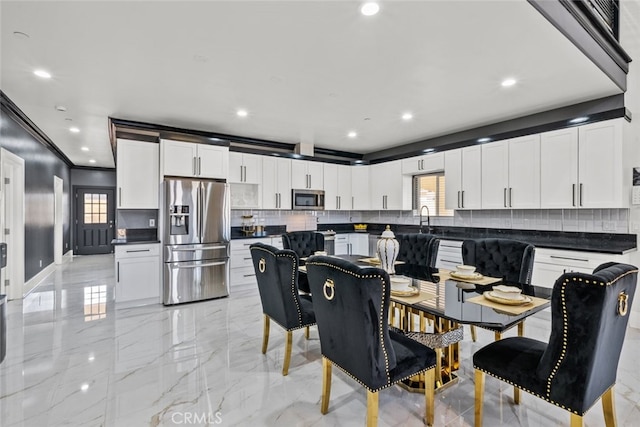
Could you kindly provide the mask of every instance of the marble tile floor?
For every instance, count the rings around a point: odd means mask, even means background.
[[[310,341],[305,340],[302,330],[295,333],[290,371],[286,378],[281,375],[285,333],[273,325],[267,355],[261,355],[262,315],[257,289],[235,290],[229,298],[170,307],[159,305],[122,309],[114,307],[114,271],[112,255],[74,257],[59,267],[23,301],[8,303],[8,354],[0,369],[0,426],[164,426],[187,425],[264,426],[362,426],[365,420],[366,396],[364,389],[335,368],[329,413],[322,417],[319,408],[321,385],[321,359],[316,329],[312,329]],[[512,388],[488,376],[485,394],[485,426],[557,426],[569,424],[569,415],[562,410],[524,392],[519,407],[511,403]],[[467,336],[462,344],[462,364],[458,383],[436,395],[436,426],[473,426],[474,402],[473,371],[470,360],[472,353],[493,339],[493,332],[478,330],[478,343],[472,343],[466,327]],[[637,368],[637,355],[640,348],[640,330],[629,329],[619,368],[616,401],[619,426],[636,426],[640,417],[640,372]],[[393,387],[380,393],[379,426],[421,426],[424,396]],[[549,332],[549,313],[542,313],[527,321],[527,336],[547,340]],[[592,427],[604,425],[601,404],[596,404],[585,416],[586,425]]]

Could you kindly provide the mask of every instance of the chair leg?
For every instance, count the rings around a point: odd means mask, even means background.
[[[330,397],[332,368],[331,362],[325,357],[323,357],[323,373],[322,377],[323,381],[322,389],[321,404],[321,412],[324,416],[328,411]]]
[[[514,386],[514,397],[513,395],[514,403],[516,404],[520,404],[521,391],[518,387]]]
[[[475,407],[474,411],[475,417],[474,423],[475,427],[482,427],[483,417],[483,404],[485,376],[484,372],[476,369],[475,372]]]
[[[376,427],[378,423],[378,392],[367,391],[367,408],[366,427]]]
[[[262,348],[262,353],[265,354],[267,349],[269,337],[270,325],[270,319],[265,313],[264,318],[263,341]]]
[[[310,334],[310,328],[308,325],[305,329],[305,337],[308,341]]]
[[[470,329],[472,340],[474,342],[476,342],[477,337],[476,332],[476,328],[473,324],[472,326],[471,324]]]
[[[441,348],[437,348],[435,349],[434,349],[436,354],[435,381],[438,381],[435,383],[439,387],[443,385],[442,370],[442,350]],[[430,384],[427,381],[426,384]]]
[[[291,331],[287,331],[286,334],[286,343],[284,359],[282,375],[284,376],[288,375],[289,366],[290,364],[292,345],[292,336],[293,332]]]
[[[603,394],[602,399],[603,410],[604,414],[605,422],[606,427],[615,427],[617,424],[616,419],[615,406],[613,386],[608,391]]]
[[[524,320],[517,324],[518,332],[518,336],[523,337],[524,335],[524,329],[525,331],[524,324]]]
[[[575,414],[571,412],[570,427],[583,427],[583,417]]]
[[[435,391],[434,387],[435,373],[435,367],[425,372],[425,423],[430,426],[432,426],[434,422],[435,407],[434,398]]]

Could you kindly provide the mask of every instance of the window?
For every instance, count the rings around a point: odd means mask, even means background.
[[[84,224],[107,224],[107,194],[94,194],[86,193],[84,196]]]
[[[419,211],[422,206],[427,206],[431,216],[453,216],[453,210],[449,210],[445,208],[445,177],[443,172],[413,176],[413,186],[414,190],[413,199],[413,208]]]

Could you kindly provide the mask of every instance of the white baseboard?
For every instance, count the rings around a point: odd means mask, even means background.
[[[66,258],[72,258],[74,256],[73,251],[74,250],[69,250],[63,255],[63,259]]]
[[[52,273],[53,273],[56,267],[56,263],[51,263],[37,274],[25,283],[23,287],[23,298],[33,291],[44,279]]]

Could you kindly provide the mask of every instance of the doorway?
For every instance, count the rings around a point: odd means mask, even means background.
[[[63,255],[63,180],[55,175],[54,177],[54,252],[54,260],[55,264],[61,264]]]
[[[75,199],[74,219],[75,229],[74,237],[75,241],[75,248],[74,253],[80,255],[105,254],[113,252],[113,246],[111,242],[114,237],[114,221],[115,217],[114,194],[114,188],[104,187],[74,187]]]
[[[9,300],[22,298],[24,294],[25,258],[24,238],[25,232],[24,194],[25,167],[23,159],[4,149],[0,149],[0,238],[7,243],[7,265],[3,272],[4,276],[0,282],[0,294],[7,294]]]

